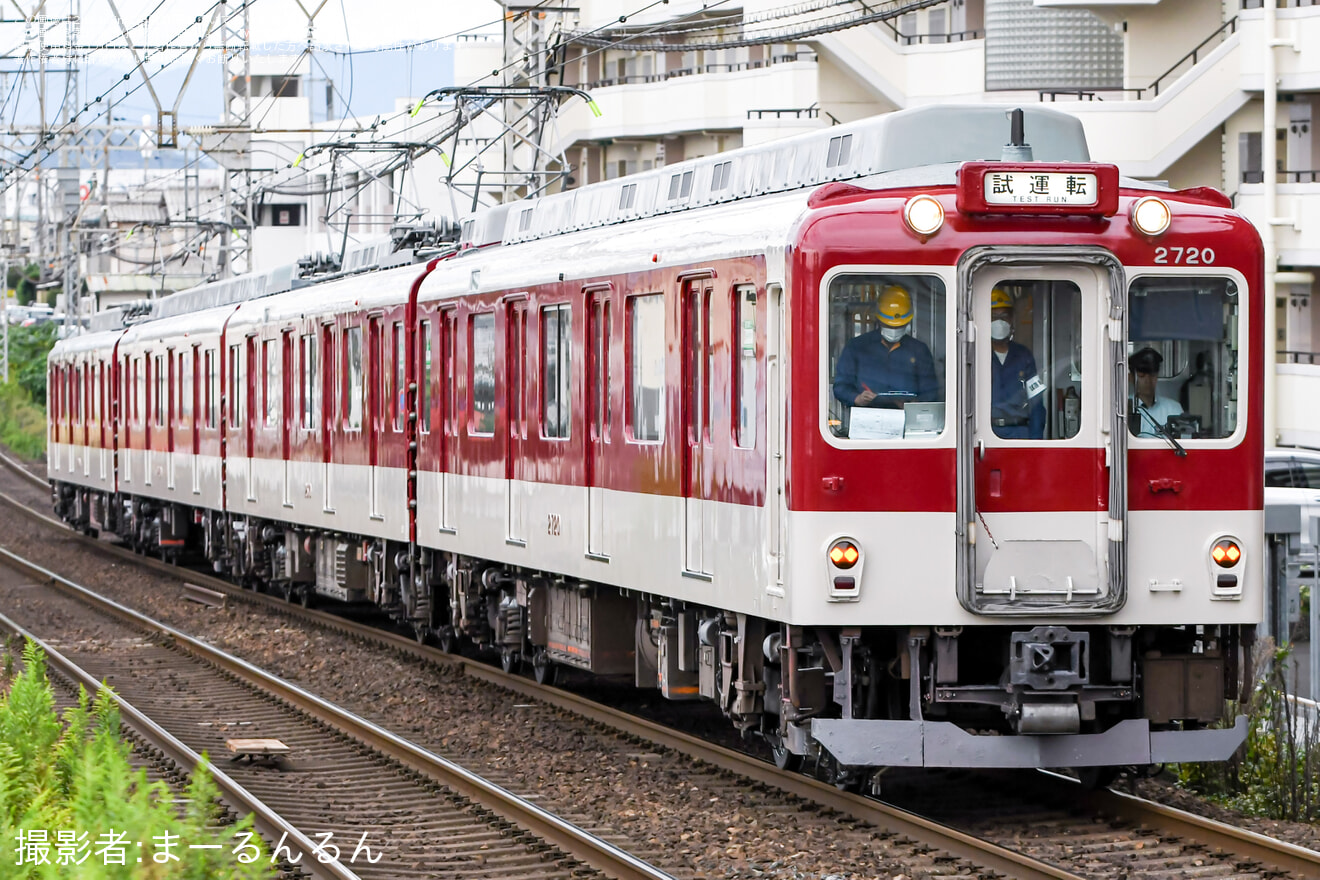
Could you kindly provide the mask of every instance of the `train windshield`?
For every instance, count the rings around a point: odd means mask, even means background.
[[[1079,434],[1082,412],[1083,372],[1082,295],[1076,282],[1065,280],[1031,280],[1009,279],[996,283],[991,292],[989,363],[991,429],[998,438],[1025,440],[1068,440]]]
[[[946,389],[946,288],[938,276],[894,273],[848,273],[835,276],[828,289],[828,428],[832,436],[857,440],[908,440],[936,437],[944,430]]]
[[[1182,440],[1208,440],[1227,438],[1235,432],[1239,418],[1239,300],[1237,283],[1228,278],[1160,276],[1137,278],[1129,288],[1129,431],[1138,438],[1171,437]]]

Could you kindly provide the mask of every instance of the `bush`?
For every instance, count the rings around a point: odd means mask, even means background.
[[[1245,708],[1231,703],[1228,718],[1245,711],[1248,716],[1248,738],[1234,760],[1221,764],[1183,764],[1176,767],[1180,784],[1246,814],[1280,820],[1314,822],[1320,815],[1320,740],[1315,723],[1308,723],[1297,703],[1289,698],[1286,671],[1291,661],[1289,648],[1276,650],[1269,641],[1261,646],[1255,668],[1265,670],[1252,692],[1251,702]]]
[[[45,407],[35,404],[21,385],[11,382],[7,384],[0,384],[0,442],[20,456],[30,459],[37,459],[45,456],[47,436]]]
[[[250,837],[252,861],[244,863],[232,852],[251,830],[250,818],[224,828],[213,824],[217,791],[204,767],[194,774],[184,801],[177,801],[164,783],[148,783],[145,771],[131,768],[129,747],[120,737],[119,717],[113,701],[102,692],[94,702],[81,690],[77,707],[66,711],[62,722],[57,714],[41,651],[29,642],[24,651],[23,667],[0,702],[0,877],[48,880],[73,876],[101,880],[142,880],[162,877],[231,880],[273,877],[270,861],[258,837]],[[219,849],[190,848],[190,844],[220,845]]]

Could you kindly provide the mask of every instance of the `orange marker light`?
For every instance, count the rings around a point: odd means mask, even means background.
[[[860,559],[860,550],[852,542],[845,540],[835,541],[828,553],[831,563],[838,568],[846,570],[853,567]]]
[[[1233,540],[1224,539],[1217,542],[1211,550],[1211,556],[1215,563],[1221,567],[1226,568],[1234,567],[1241,559],[1243,555],[1241,549]]]

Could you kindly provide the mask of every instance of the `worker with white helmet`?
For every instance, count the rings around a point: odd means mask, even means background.
[[[1032,353],[1026,346],[1013,341],[1015,305],[1010,293],[996,286],[991,293],[991,348],[993,356],[991,363],[991,425],[997,437],[1015,439],[1043,439],[1046,416],[1039,394],[1033,396],[1028,389],[1028,383],[1037,376],[1037,366]]]
[[[931,351],[927,345],[910,335],[914,312],[911,295],[904,287],[892,283],[881,292],[876,309],[879,328],[850,339],[841,352],[836,366],[833,394],[844,406],[900,407],[907,401],[934,401],[940,399],[939,384]]]

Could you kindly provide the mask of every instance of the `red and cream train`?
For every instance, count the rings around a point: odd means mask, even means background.
[[[1244,725],[1217,726],[1262,605],[1262,251],[1255,230],[1213,189],[1175,191],[1120,178],[1115,167],[1090,162],[1079,122],[1061,113],[1028,109],[1022,145],[1002,108],[934,107],[893,114],[492,209],[464,223],[461,243],[401,265],[297,286],[292,271],[211,285],[158,302],[151,316],[101,318],[103,329],[60,342],[49,358],[49,473],[59,514],[76,528],[114,532],[145,552],[207,558],[219,572],[294,597],[373,603],[450,649],[463,639],[548,676],[560,665],[632,678],[674,700],[713,699],[739,728],[764,734],[785,763],[810,755],[837,780],[880,766],[1112,766],[1227,757],[1245,737]],[[895,284],[908,291],[915,315],[907,331],[931,351],[939,392],[877,409],[834,398],[835,365],[849,339],[875,329],[878,295]],[[1030,439],[994,411],[990,294],[1013,299],[1013,340],[1030,350],[1036,373],[1009,377],[1046,415]],[[1162,355],[1157,392],[1173,415],[1158,433],[1133,435],[1129,355],[1148,346]]]

